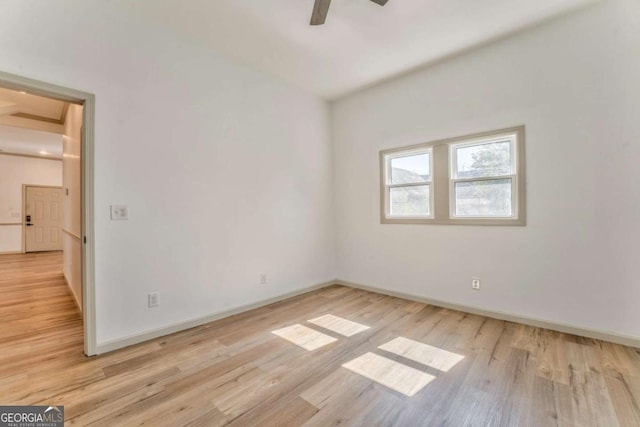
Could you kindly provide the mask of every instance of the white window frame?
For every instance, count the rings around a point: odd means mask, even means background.
[[[384,155],[383,159],[384,163],[383,182],[384,180],[384,217],[390,219],[397,219],[401,220],[406,219],[410,220],[429,219],[433,218],[434,212],[434,198],[433,193],[434,189],[433,182],[433,151],[431,147],[421,147],[417,148],[412,148],[404,150],[400,150]],[[393,215],[391,212],[390,194],[392,188],[403,188],[415,186],[425,186],[429,186],[429,214],[425,215]],[[414,156],[424,154],[429,154],[429,181],[410,183],[402,183],[394,184],[389,181],[392,176],[391,167],[392,160],[400,158]]]
[[[517,134],[514,132],[487,138],[480,138],[472,140],[449,144],[449,157],[450,161],[449,168],[449,209],[451,218],[478,219],[518,219],[518,160],[518,153]],[[507,216],[484,216],[456,215],[456,183],[477,182],[496,180],[503,180],[505,179],[511,179],[511,215]],[[507,141],[510,143],[511,163],[511,174],[499,175],[491,175],[482,177],[462,178],[457,178],[457,149],[491,144]]]
[[[510,128],[442,140],[410,146],[389,149],[380,151],[380,216],[382,224],[417,224],[462,225],[515,226],[526,226],[525,126],[518,126]],[[390,216],[390,187],[398,187],[409,186],[412,184],[389,185],[391,159],[424,152],[430,152],[430,182],[414,185],[430,185],[429,216]],[[494,179],[512,179],[512,216],[455,216],[455,183],[467,181],[484,181]],[[510,175],[482,177],[477,177],[466,179],[456,177],[456,148],[494,142],[503,141],[508,138],[511,142],[511,152],[512,170]]]

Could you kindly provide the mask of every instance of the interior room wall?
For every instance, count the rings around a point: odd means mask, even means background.
[[[23,184],[50,186],[62,186],[62,162],[58,160],[35,158],[0,154],[0,253],[22,253],[22,230],[23,214],[22,210]]]
[[[640,266],[637,260],[640,249],[640,169],[637,164],[640,157],[640,3],[629,0],[610,0],[468,53],[361,92],[335,103],[332,109],[335,169],[338,277],[348,281],[442,301],[636,337],[640,337],[640,313],[638,309]],[[379,150],[491,130],[526,124],[528,224],[524,227],[479,227],[420,225],[381,225],[379,215]],[[482,291],[471,291],[471,278],[482,279]]]
[[[81,137],[83,106],[71,104],[68,110],[64,126],[63,145],[63,185],[65,194],[64,199],[63,250],[64,257],[63,270],[65,277],[79,308],[82,309],[82,247],[81,240],[82,230],[81,207],[82,196],[81,173]]]
[[[53,2],[4,2],[0,22],[0,70],[96,94],[95,157],[95,268],[97,340],[98,346],[300,290],[334,278],[332,169],[328,103],[277,79],[228,60],[211,51],[178,38],[162,27],[144,23],[122,12],[126,2],[60,0]],[[110,205],[128,205],[129,221],[110,221]],[[160,307],[148,308],[148,293],[159,292]],[[267,284],[260,284],[260,274],[267,274]]]

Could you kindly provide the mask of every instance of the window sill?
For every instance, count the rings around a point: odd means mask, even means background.
[[[526,222],[525,218],[502,218],[498,219],[486,218],[454,218],[450,219],[420,218],[381,218],[381,224],[397,224],[420,225],[453,225],[476,226],[526,226]]]

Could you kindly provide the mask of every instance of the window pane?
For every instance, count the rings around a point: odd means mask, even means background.
[[[427,182],[431,181],[430,174],[430,153],[422,153],[420,154],[412,155],[401,157],[391,159],[390,178],[390,184],[414,183]]]
[[[456,174],[457,178],[469,178],[508,175],[512,175],[511,164],[511,145],[510,141],[502,141],[500,142],[492,143],[456,148]]]
[[[511,192],[512,188],[512,179],[489,180],[455,183],[455,216],[488,217],[510,217],[512,214],[512,196]]]
[[[390,214],[393,216],[425,216],[430,214],[430,185],[420,185],[420,186],[400,187],[395,187],[390,189]]]

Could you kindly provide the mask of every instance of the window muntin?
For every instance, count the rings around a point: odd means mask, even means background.
[[[385,217],[390,218],[431,218],[433,213],[432,202],[432,153],[431,149],[400,151],[384,157],[385,167],[385,187],[384,191]]]

